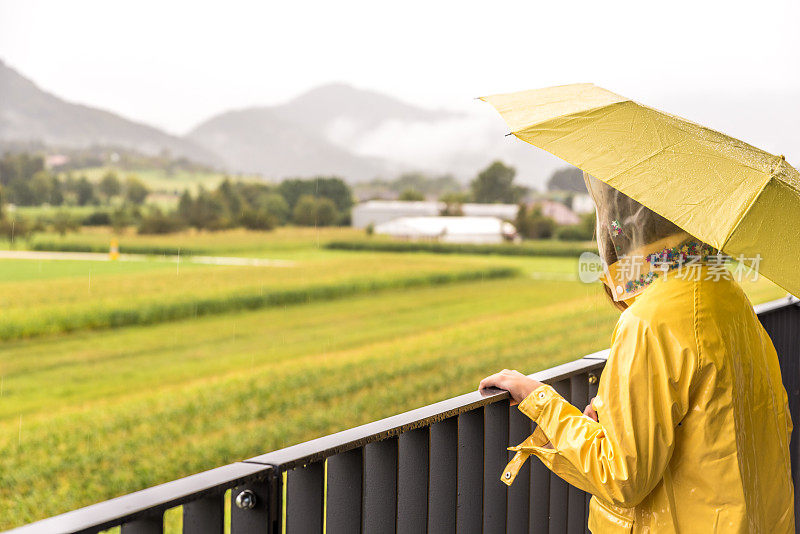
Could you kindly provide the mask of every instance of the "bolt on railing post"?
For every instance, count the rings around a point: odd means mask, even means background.
[[[280,508],[282,504],[280,496],[281,486],[278,480],[280,476],[272,472],[267,479],[256,481],[232,488],[231,493],[231,534],[271,534],[280,530]]]

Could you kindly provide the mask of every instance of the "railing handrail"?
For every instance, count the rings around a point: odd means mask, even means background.
[[[474,391],[436,403],[318,438],[251,458],[244,462],[273,466],[283,471],[325,458],[421,427],[429,426],[437,422],[480,407],[507,399],[509,395],[507,391],[494,388],[489,388],[481,391]],[[564,379],[602,366],[609,349],[605,349],[566,363],[531,374],[530,376],[542,382]]]
[[[399,414],[237,462],[175,480],[71,511],[10,530],[13,534],[51,534],[57,532],[93,532],[153,514],[164,512],[168,509],[241,484],[258,480],[273,479],[285,471],[418,428],[427,426],[471,410],[508,399],[508,391],[491,388],[483,391],[474,391]],[[610,349],[605,349],[566,363],[528,375],[545,383],[561,380],[602,367]],[[800,303],[797,298],[790,296],[753,307],[757,315],[765,314]]]
[[[196,499],[220,489],[235,486],[245,482],[264,479],[271,475],[272,467],[244,462],[236,462],[124,495],[44,519],[6,531],[15,534],[48,534],[103,530],[156,512],[160,512]]]

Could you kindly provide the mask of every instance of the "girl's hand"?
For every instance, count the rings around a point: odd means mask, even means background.
[[[596,422],[598,422],[598,416],[592,405],[594,398],[592,398],[589,403],[585,408],[583,412],[583,414],[589,417],[595,421]]]
[[[516,405],[526,398],[531,392],[543,384],[535,379],[530,378],[515,370],[503,369],[505,370],[482,379],[479,385],[479,389],[490,387],[495,387],[506,390],[511,394],[512,400],[511,405]]]

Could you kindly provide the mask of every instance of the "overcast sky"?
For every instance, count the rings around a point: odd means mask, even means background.
[[[218,111],[253,105],[279,103],[319,84],[339,81],[388,93],[415,104],[461,109],[483,104],[471,99],[480,95],[589,80],[624,95],[654,105],[669,95],[718,92],[749,93],[800,93],[800,4],[797,0],[632,2],[570,1],[414,1],[392,2],[310,1],[210,2],[174,0],[147,1],[73,0],[68,1],[0,0],[0,58],[47,90],[69,100],[103,108],[180,134]]]

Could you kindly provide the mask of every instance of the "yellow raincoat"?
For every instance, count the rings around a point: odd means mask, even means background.
[[[730,278],[713,279],[706,264],[697,278],[661,277],[627,303],[631,304],[621,315],[613,333],[611,349],[593,406],[600,422],[593,421],[559,395],[550,385],[540,386],[521,402],[518,408],[538,424],[533,434],[520,445],[508,449],[518,451],[500,478],[509,486],[527,457],[533,453],[568,483],[591,493],[589,527],[593,533],[639,532],[764,533],[774,534],[794,532],[793,488],[788,447],[792,425],[775,349],[739,285]]]

